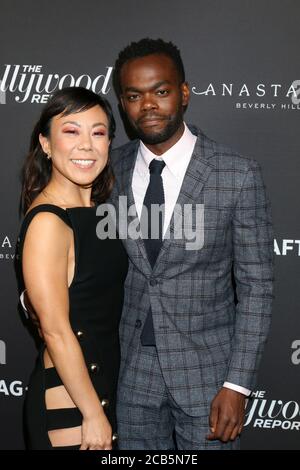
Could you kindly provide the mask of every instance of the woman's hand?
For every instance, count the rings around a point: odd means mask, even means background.
[[[93,416],[92,418],[84,418],[82,424],[82,440],[80,450],[112,450],[112,429],[110,424],[104,412],[101,412],[101,414]]]

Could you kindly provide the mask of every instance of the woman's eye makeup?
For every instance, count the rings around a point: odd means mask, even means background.
[[[78,133],[78,130],[76,129],[71,129],[65,128],[67,129],[63,129],[63,132],[66,133],[73,134]]]
[[[100,129],[98,130],[94,130],[92,133],[92,135],[99,136],[106,136],[107,134],[107,133],[106,129]],[[79,130],[77,129],[71,129],[65,128],[67,129],[63,129],[63,133],[70,134],[79,134]]]

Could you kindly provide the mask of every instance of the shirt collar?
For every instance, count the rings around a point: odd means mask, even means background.
[[[173,146],[162,155],[158,156],[149,150],[142,141],[140,141],[139,152],[140,158],[139,172],[144,174],[149,172],[149,165],[153,158],[162,159],[165,163],[171,173],[176,177],[182,176],[185,172],[197,138],[188,128],[184,122],[184,131],[181,137],[174,146]]]

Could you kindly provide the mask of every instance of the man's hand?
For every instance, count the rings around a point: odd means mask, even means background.
[[[241,433],[243,426],[245,411],[245,407],[246,397],[242,394],[228,388],[223,387],[214,398],[211,404],[211,408],[209,420],[209,424],[211,433],[207,437],[208,440],[219,440],[223,442],[233,441]]]

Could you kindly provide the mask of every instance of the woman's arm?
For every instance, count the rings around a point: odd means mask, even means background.
[[[80,346],[72,330],[69,320],[68,268],[68,254],[73,241],[73,234],[70,228],[55,215],[45,212],[36,215],[32,221],[28,229],[23,249],[22,263],[24,280],[29,299],[39,319],[42,333],[46,344],[47,350],[69,394],[83,416],[83,440],[82,445],[91,448],[111,448],[111,429],[89,375]]]

